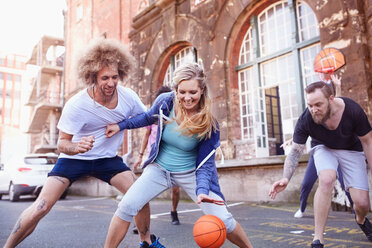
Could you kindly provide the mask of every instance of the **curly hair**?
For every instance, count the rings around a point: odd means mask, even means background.
[[[91,86],[95,84],[97,80],[97,75],[100,70],[105,67],[117,68],[120,80],[123,81],[129,74],[133,69],[135,64],[135,60],[126,47],[118,41],[113,39],[98,38],[93,40],[83,52],[81,57],[77,62],[76,71],[78,79],[83,81],[86,85]]]
[[[210,138],[213,131],[217,130],[217,122],[212,114],[211,107],[211,100],[208,93],[206,82],[206,76],[202,68],[199,64],[195,63],[191,63],[182,65],[175,70],[173,80],[176,93],[179,85],[182,81],[195,79],[193,80],[197,80],[199,88],[203,90],[199,103],[199,109],[198,113],[191,117],[187,117],[186,111],[182,106],[177,97],[175,104],[175,108],[179,111],[176,111],[176,119],[183,120],[179,126],[179,130],[185,135],[197,135],[198,139],[206,138]]]

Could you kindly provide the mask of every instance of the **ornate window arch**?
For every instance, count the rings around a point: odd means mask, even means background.
[[[281,0],[270,5],[255,16],[251,16],[249,20],[250,24],[240,48],[239,59],[239,64],[236,68],[238,75],[240,113],[241,139],[255,147],[253,154],[249,154],[250,157],[262,157],[282,154],[285,152],[279,147],[283,142],[291,138],[297,120],[305,105],[303,90],[306,85],[316,80],[316,75],[313,69],[313,59],[320,50],[320,41],[318,23],[314,13],[304,0],[288,1]]]

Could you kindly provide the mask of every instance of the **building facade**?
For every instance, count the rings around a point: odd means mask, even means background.
[[[65,75],[65,84],[64,95],[66,100],[78,92],[86,87],[83,83],[77,81],[74,70],[75,62],[80,51],[88,44],[91,39],[98,37],[105,37],[120,40],[124,45],[130,46],[129,34],[132,29],[131,25],[133,17],[148,5],[148,1],[130,0],[110,1],[66,0],[67,8],[65,18],[65,23],[66,27],[65,32],[66,56]],[[118,151],[120,155],[126,154],[132,150],[131,132],[125,131],[125,136],[122,148]],[[130,80],[122,83],[126,86],[136,90],[136,86],[130,84]]]
[[[234,196],[244,200],[268,200],[260,194],[267,191],[273,180],[268,180],[267,186],[252,192],[262,178],[257,176],[270,165],[276,168],[265,174],[274,176],[281,172],[282,161],[285,151],[279,147],[283,142],[291,138],[298,117],[306,107],[304,89],[310,83],[320,79],[313,69],[313,61],[317,53],[323,48],[332,47],[339,49],[345,55],[346,65],[336,72],[342,79],[342,95],[354,99],[361,105],[372,121],[372,82],[371,78],[372,48],[372,1],[360,0],[313,1],[307,0],[154,0],[91,1],[83,0],[76,1],[68,0],[66,20],[66,89],[65,94],[67,98],[83,87],[76,79],[72,72],[74,57],[77,53],[90,39],[100,36],[117,39],[129,46],[137,61],[137,71],[126,84],[138,93],[143,102],[148,106],[152,103],[157,88],[165,84],[172,85],[172,73],[180,64],[190,61],[200,63],[206,71],[209,91],[213,102],[213,111],[220,124],[221,132],[221,145],[226,164],[219,169],[220,175],[231,169],[228,176],[219,178],[222,184],[235,173],[240,185],[230,191]],[[143,132],[134,130],[126,146],[131,147],[133,156],[137,155]],[[247,191],[243,196],[237,193],[242,184]],[[298,191],[302,176],[299,174],[297,187],[289,190]],[[237,172],[237,167],[245,169]],[[248,197],[255,194],[255,199]]]
[[[372,47],[371,24],[371,2],[354,0],[346,1],[327,1],[286,0],[278,1],[209,0],[171,1],[154,1],[138,15],[133,18],[133,29],[130,34],[131,46],[138,62],[138,77],[132,82],[138,87],[137,91],[145,102],[149,103],[157,87],[168,82],[173,70],[184,60],[192,60],[203,65],[208,76],[208,84],[214,104],[214,112],[220,122],[222,146],[226,159],[247,159],[285,154],[280,145],[286,140],[291,139],[297,119],[306,106],[304,95],[304,89],[309,83],[320,80],[313,68],[313,62],[316,55],[322,48],[333,47],[342,51],[346,59],[346,65],[336,72],[342,77],[342,94],[355,100],[362,106],[372,121],[372,89],[370,68]]]
[[[27,64],[34,68],[34,74],[30,81],[31,89],[26,103],[31,109],[31,114],[29,124],[26,131],[30,136],[30,153],[49,153],[47,152],[57,153],[57,148],[58,132],[57,125],[63,105],[63,86],[62,82],[63,76],[64,46],[64,39],[47,36],[43,36],[35,46],[31,55],[27,62]]]
[[[22,146],[25,151],[27,146],[24,143],[23,147],[20,143],[14,142],[21,137],[25,138],[21,130],[22,122],[21,120],[23,100],[24,94],[24,83],[23,76],[26,70],[26,65],[25,63],[27,58],[24,56],[12,54],[0,53],[0,143],[0,162],[4,162],[11,154],[12,148],[18,148],[18,151]]]

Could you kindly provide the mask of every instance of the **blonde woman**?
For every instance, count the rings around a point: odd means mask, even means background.
[[[125,236],[132,219],[144,205],[164,191],[174,186],[180,186],[200,206],[204,213],[217,216],[225,223],[228,234],[227,238],[233,243],[240,247],[252,247],[251,243],[240,225],[233,217],[224,204],[224,197],[220,190],[215,162],[215,152],[220,144],[218,125],[211,112],[211,103],[207,93],[206,80],[203,69],[197,64],[187,64],[180,67],[175,71],[173,80],[175,85],[175,92],[161,94],[155,101],[150,110],[120,123],[108,126],[106,130],[107,137],[111,137],[121,130],[137,128],[147,126],[159,121],[157,139],[152,148],[148,158],[144,165],[144,172],[128,191],[121,201],[115,214],[112,219],[106,241],[106,247],[117,247]],[[155,247],[142,242],[140,247]]]

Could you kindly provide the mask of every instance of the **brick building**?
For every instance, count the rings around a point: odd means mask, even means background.
[[[64,39],[44,35],[34,47],[31,56],[26,63],[36,70],[30,81],[31,89],[26,103],[31,109],[31,114],[27,131],[30,136],[30,153],[47,153],[49,152],[56,153],[57,149],[58,131],[56,126],[60,116],[63,105],[63,89],[62,85],[64,50]]]
[[[80,1],[66,0],[67,8],[65,18],[65,39],[66,53],[65,76],[65,99],[67,100],[72,96],[85,87],[82,83],[77,81],[73,69],[75,64],[75,60],[82,48],[93,38],[102,36],[119,40],[129,46],[129,37],[128,35],[131,30],[131,20],[141,9],[146,7],[147,1],[129,0],[125,0],[115,1],[111,0],[107,1],[96,1],[78,0]],[[126,132],[125,139],[120,154],[124,154],[131,150],[131,142],[128,142],[128,136],[130,140],[130,132]],[[128,82],[123,82],[126,86],[131,87]]]
[[[133,30],[130,35],[132,48],[139,62],[138,79],[138,91],[149,103],[151,94],[157,87],[167,81],[178,62],[191,54],[195,61],[203,64],[208,75],[209,88],[211,89],[215,113],[221,125],[223,150],[227,158],[245,159],[284,154],[279,147],[282,142],[290,138],[299,115],[304,110],[305,104],[303,89],[308,83],[319,80],[313,70],[313,58],[324,47],[334,47],[339,49],[345,54],[347,63],[339,72],[343,79],[342,91],[344,96],[351,97],[361,104],[372,120],[372,90],[370,64],[370,56],[372,47],[371,30],[366,29],[372,9],[371,3],[364,1],[334,1],[325,3],[321,1],[156,1],[133,19]]]
[[[372,79],[371,75],[372,33],[372,1],[364,0],[343,0],[325,1],[291,0],[170,0],[74,1],[68,0],[66,39],[67,54],[66,83],[67,94],[71,94],[81,88],[71,73],[72,58],[78,48],[85,44],[92,38],[102,35],[109,38],[116,38],[129,45],[138,63],[138,70],[127,85],[136,91],[148,107],[153,100],[154,93],[160,85],[170,84],[173,71],[184,61],[194,61],[203,65],[208,77],[208,86],[213,102],[213,110],[220,123],[221,131],[221,142],[225,159],[232,161],[238,160],[240,164],[248,163],[252,166],[258,166],[263,163],[260,159],[269,160],[285,153],[278,145],[291,137],[298,117],[305,108],[304,87],[319,78],[313,71],[313,59],[322,48],[331,47],[340,49],[346,57],[346,65],[337,72],[342,78],[342,94],[355,100],[362,106],[372,121]],[[134,131],[129,143],[134,147],[139,147],[141,131]]]
[[[9,156],[13,156],[8,152],[17,147],[19,151],[23,147],[26,151],[26,145],[22,146],[21,142],[14,142],[21,137],[25,138],[21,131],[22,121],[22,101],[24,94],[24,83],[23,77],[26,70],[26,65],[25,63],[27,58],[24,56],[4,53],[0,53],[0,162],[4,162]]]

